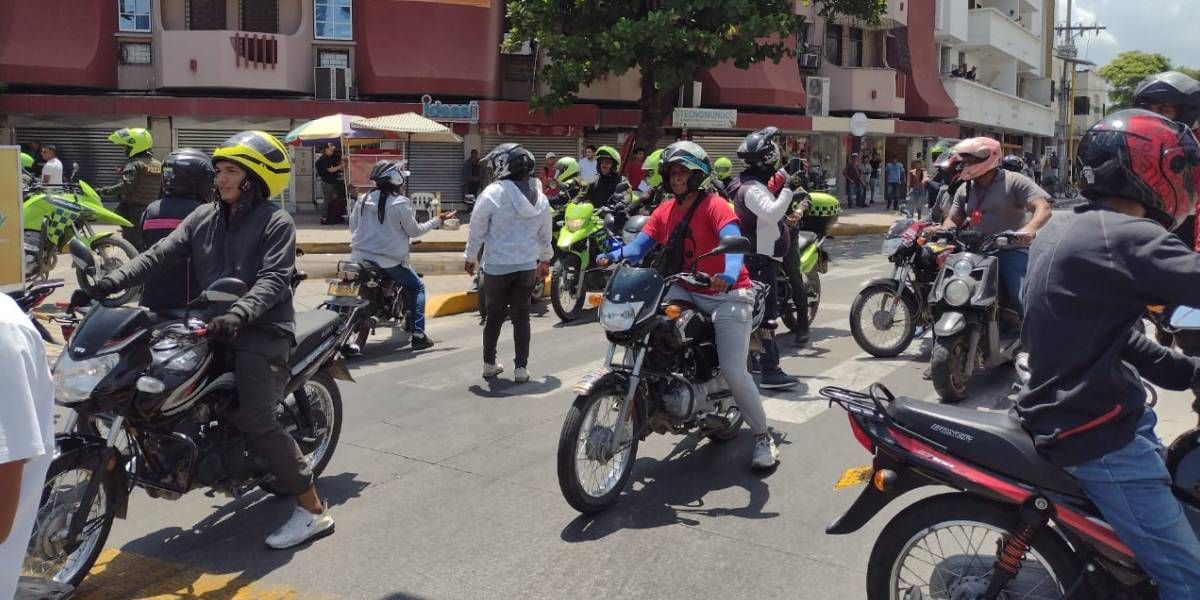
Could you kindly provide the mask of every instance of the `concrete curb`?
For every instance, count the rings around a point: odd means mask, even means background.
[[[478,311],[478,295],[473,292],[464,291],[439,294],[428,298],[426,302],[426,318],[432,318],[442,317]],[[551,289],[551,280],[548,276],[545,280],[543,298],[548,297]]]
[[[848,237],[864,235],[874,235],[887,233],[893,225],[854,224],[846,225],[835,225],[829,228],[828,233],[829,237]]]

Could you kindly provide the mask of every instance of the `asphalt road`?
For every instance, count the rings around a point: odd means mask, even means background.
[[[786,344],[785,370],[803,377],[801,386],[766,398],[767,413],[782,448],[782,464],[765,475],[749,469],[752,440],[747,430],[731,442],[717,445],[690,437],[652,436],[640,449],[631,485],[615,507],[595,518],[580,517],[561,498],[555,476],[555,448],[574,382],[601,362],[607,345],[594,317],[563,327],[549,310],[535,318],[530,383],[516,384],[511,381],[511,340],[502,338],[500,357],[510,370],[492,383],[479,378],[481,330],[473,314],[437,319],[428,325],[437,347],[415,354],[401,337],[380,336],[351,367],[357,382],[343,386],[345,413],[340,445],[318,485],[338,521],[335,535],[292,551],[267,551],[261,540],[290,514],[292,502],[256,493],[236,500],[194,493],[174,502],[151,499],[138,490],[130,501],[129,519],[116,522],[101,562],[81,588],[79,598],[540,598],[627,597],[670,598],[863,598],[868,554],[882,524],[912,499],[897,502],[856,535],[826,536],[823,528],[850,505],[859,489],[835,491],[832,486],[844,469],[869,463],[869,456],[853,438],[842,413],[817,397],[817,388],[830,383],[858,389],[878,380],[898,394],[933,399],[932,386],[920,377],[928,357],[919,342],[895,360],[877,360],[863,353],[849,336],[849,305],[863,280],[891,272],[879,253],[879,236],[832,241],[833,264],[823,280],[825,295],[813,332],[814,348],[798,352]],[[1013,373],[1007,367],[977,378],[970,404],[982,409],[1007,409]],[[1160,433],[1168,439],[1191,423],[1183,395],[1163,394]],[[319,281],[305,284],[299,303],[310,307],[319,301]]]

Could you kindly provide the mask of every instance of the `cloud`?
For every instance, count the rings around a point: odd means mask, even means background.
[[[1122,51],[1135,50],[1160,53],[1166,56],[1175,64],[1200,68],[1200,45],[1195,42],[1194,16],[1185,7],[1196,0],[1154,0],[1152,7],[1147,2],[1132,0],[1075,0],[1071,20],[1076,24],[1099,24],[1109,28],[1099,34],[1087,33],[1075,40],[1081,56],[1102,66]],[[1056,19],[1060,24],[1066,22],[1066,0],[1057,0]]]

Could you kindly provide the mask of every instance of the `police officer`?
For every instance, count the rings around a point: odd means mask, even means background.
[[[111,134],[108,138],[111,143],[126,148],[128,159],[121,172],[121,181],[111,186],[103,187],[96,190],[99,195],[108,197],[115,196],[120,200],[116,211],[135,225],[141,221],[142,213],[148,205],[159,198],[162,175],[162,164],[152,155],[153,139],[150,133],[144,128],[123,128]],[[141,238],[141,231],[136,228],[125,228],[122,236],[141,251],[147,247]]]
[[[143,242],[150,247],[173,232],[188,215],[203,204],[213,200],[215,170],[209,157],[200,150],[185,148],[171,153],[162,166],[163,197],[150,204],[143,214],[140,227]],[[169,263],[160,277],[151,278],[144,284],[140,304],[155,311],[162,311],[184,308],[200,291],[187,259]]]

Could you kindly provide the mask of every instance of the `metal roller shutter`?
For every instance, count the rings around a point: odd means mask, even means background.
[[[618,142],[618,137],[619,133],[616,131],[590,131],[585,135],[584,146],[591,145],[598,147],[606,145],[615,148],[620,152],[621,148]]]
[[[215,149],[229,138],[246,129],[218,129],[178,128],[174,130],[175,136],[175,148],[192,148],[197,149],[207,154],[211,154]],[[269,130],[265,132],[281,139],[289,132],[276,130]],[[292,193],[292,185],[284,191],[283,198],[286,204]]]
[[[79,163],[79,173],[75,175],[95,187],[110,185],[119,181],[119,174],[127,159],[124,149],[108,141],[108,137],[114,130],[106,128],[66,128],[18,127],[15,131],[18,144],[24,144],[37,141],[43,144],[53,144],[57,150],[57,155],[64,165],[64,176],[70,176],[73,163]]]
[[[737,157],[737,151],[745,136],[732,137],[728,136],[694,136],[693,141],[705,149],[712,161],[723,156],[729,158],[733,163],[733,169],[735,174],[740,172],[745,166],[742,160]]]
[[[580,137],[558,137],[538,136],[516,137],[487,134],[482,137],[480,152],[481,156],[485,155],[498,145],[505,143],[518,143],[532,152],[539,167],[543,164],[546,152],[553,152],[559,157],[579,157],[581,150]]]
[[[419,192],[440,193],[443,210],[455,210],[465,208],[462,204],[462,176],[464,160],[463,145],[459,143],[412,143],[410,150],[409,169],[412,174],[411,182],[408,187],[409,191],[414,193]]]

